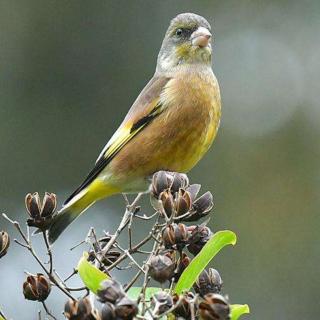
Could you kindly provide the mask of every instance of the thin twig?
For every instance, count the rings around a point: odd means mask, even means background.
[[[133,247],[129,251],[130,254],[132,254],[140,251],[138,250],[151,239],[153,235],[152,235],[151,231],[147,237],[146,237]],[[109,266],[107,268],[108,271],[112,270],[115,267],[120,263],[127,258],[127,254],[123,254],[114,262]]]
[[[43,300],[42,304],[45,310],[46,314],[52,318],[52,319],[57,320],[57,319],[49,310],[46,305],[44,301]]]
[[[112,236],[105,247],[101,250],[101,255],[103,255],[109,251],[110,249],[114,244],[120,234],[130,221],[130,217],[134,208],[141,197],[143,193],[139,193],[132,203],[128,206],[127,206],[126,210],[118,227],[116,231]]]
[[[11,223],[17,230],[23,239],[25,243],[25,247],[31,254],[38,263],[49,278],[51,282],[55,285],[62,291],[70,298],[74,301],[76,300],[65,288],[64,284],[59,282],[55,277],[52,272],[46,268],[44,264],[38,256],[33,248],[31,243],[23,232],[20,226],[19,222],[15,221],[11,219],[4,213],[3,212],[3,217]]]
[[[48,236],[46,232],[44,230],[43,235],[44,241],[47,251],[48,257],[49,255],[49,273],[52,274],[53,266],[53,258],[51,248],[48,240]]]
[[[78,272],[75,268],[72,273],[63,280],[63,282],[66,282],[71,278],[78,273]]]
[[[138,279],[140,276],[140,275],[144,273],[141,269],[139,269],[135,276],[132,279],[125,287],[125,292],[127,292],[133,285]]]

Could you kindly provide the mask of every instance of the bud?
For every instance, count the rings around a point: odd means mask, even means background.
[[[173,300],[175,307],[173,311],[173,314],[177,317],[181,317],[184,319],[188,319],[186,320],[192,319],[192,315],[191,306],[193,306],[194,311],[193,309],[194,314],[196,313],[196,309],[195,298],[194,294],[191,292],[187,292],[180,296],[174,293]]]
[[[178,262],[178,266],[175,275],[175,281],[176,283],[179,279],[181,275],[188,265],[190,264],[191,260],[187,255],[186,253],[182,252],[182,254]]]
[[[184,247],[188,240],[188,232],[186,226],[183,224],[169,224],[164,230],[162,236],[163,241],[166,248],[173,248],[180,250]]]
[[[173,179],[172,175],[169,174],[165,171],[158,171],[153,175],[152,182],[152,193],[157,199],[161,193],[166,190],[169,189],[172,183]]]
[[[176,215],[177,217],[181,216],[185,214],[191,210],[192,200],[191,202],[191,197],[188,191],[187,191],[183,189],[179,189],[179,191],[177,194],[175,201],[175,205]]]
[[[223,296],[219,294],[207,294],[204,298],[204,299],[199,305],[199,311],[201,319],[206,320],[229,320],[230,318],[230,306],[226,298]]]
[[[203,297],[204,296],[209,293],[220,293],[221,291],[222,286],[223,282],[219,273],[216,269],[210,268],[209,267],[209,271],[205,270],[202,272],[193,286],[196,293]]]
[[[98,299],[103,303],[108,302],[114,304],[125,296],[125,294],[122,287],[117,281],[110,279],[106,280],[105,280],[101,283],[100,288],[97,292]]]
[[[51,284],[48,278],[47,278],[42,274],[38,273],[37,275],[29,275],[23,285],[23,292],[25,299],[30,300],[37,301],[41,301],[39,302],[45,301],[49,294],[51,290]]]
[[[108,303],[105,303],[101,311],[101,320],[116,320],[115,308],[112,304]]]
[[[25,198],[25,203],[27,211],[30,217],[31,218],[26,221],[29,226],[37,227],[43,231],[47,229],[50,225],[52,221],[52,216],[56,208],[57,203],[55,194],[46,192],[44,197],[42,203],[41,202],[39,194],[37,192],[33,194],[27,194]]]
[[[187,229],[190,233],[191,230],[191,234],[188,241],[189,242],[188,247],[188,251],[194,255],[196,255],[200,252],[203,247],[209,240],[213,234],[210,229],[206,226],[204,225],[201,225],[197,226],[193,226],[187,227]]]
[[[186,188],[189,184],[189,180],[187,176],[187,175],[179,173],[174,173],[173,175],[173,179],[170,187],[171,191],[173,194],[177,192],[181,189],[182,189]]]
[[[154,310],[154,312],[156,315],[160,315],[171,309],[173,305],[173,301],[171,295],[164,291],[160,291],[156,293],[155,293],[151,299],[151,303]]]
[[[150,276],[155,280],[161,283],[171,279],[173,277],[175,268],[175,264],[172,260],[171,258],[166,255],[156,255],[158,256],[153,256],[150,261],[149,272]]]
[[[138,308],[137,303],[125,296],[118,302],[117,303],[115,307],[115,313],[117,317],[117,319],[126,320],[132,320],[138,312]]]
[[[1,231],[0,234],[0,258],[1,258],[6,255],[7,252],[10,244],[10,238],[7,232],[3,231]]]
[[[71,299],[66,302],[64,309],[64,314],[67,319],[72,320],[100,320],[100,316],[96,310],[92,310],[91,304],[89,298],[83,298],[76,301],[75,301]]]

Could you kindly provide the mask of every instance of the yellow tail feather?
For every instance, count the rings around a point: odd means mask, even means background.
[[[50,243],[55,242],[62,232],[77,218],[87,209],[97,201],[101,199],[109,196],[115,193],[119,192],[119,190],[115,188],[106,185],[101,182],[96,180],[85,189],[83,190],[73,198],[59,211],[52,224],[49,230],[49,239]]]

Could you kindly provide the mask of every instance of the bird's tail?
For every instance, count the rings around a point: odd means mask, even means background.
[[[87,209],[96,202],[96,201],[116,193],[116,189],[94,182],[86,188],[81,191],[68,201],[62,208],[58,213],[49,229],[48,233],[49,237],[49,241],[51,244],[56,241],[62,232],[77,218]]]
[[[57,240],[57,239],[64,230],[78,217],[88,208],[95,202],[87,191],[83,190],[77,197],[77,199],[73,199],[68,203],[62,207],[62,208],[58,213],[53,222],[49,230],[49,240],[51,244]]]

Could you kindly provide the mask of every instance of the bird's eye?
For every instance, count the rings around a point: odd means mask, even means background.
[[[176,30],[176,34],[177,36],[181,36],[183,34],[183,30],[180,28]]]

